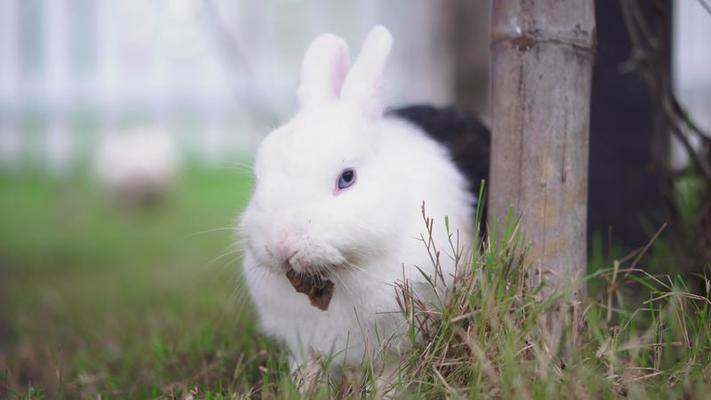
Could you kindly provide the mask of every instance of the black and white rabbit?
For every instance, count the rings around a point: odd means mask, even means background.
[[[268,135],[258,149],[255,164],[256,186],[249,205],[240,218],[239,230],[244,243],[244,275],[264,332],[287,344],[295,368],[308,362],[313,355],[331,357],[335,365],[354,365],[378,352],[385,341],[392,350],[406,343],[400,336],[407,324],[397,305],[394,283],[406,279],[421,291],[428,286],[421,272],[434,276],[434,266],[421,237],[426,228],[421,214],[424,201],[427,215],[434,220],[433,241],[442,252],[440,259],[443,275],[449,279],[456,272],[444,223],[447,215],[451,232],[459,231],[459,244],[472,245],[475,197],[472,191],[486,175],[489,133],[478,122],[452,109],[437,109],[424,106],[385,111],[378,93],[384,66],[393,42],[388,30],[380,25],[370,31],[355,62],[350,67],[348,47],[342,38],[326,33],[313,41],[304,56],[298,93],[300,111],[288,122]],[[470,140],[472,128],[479,139]]]

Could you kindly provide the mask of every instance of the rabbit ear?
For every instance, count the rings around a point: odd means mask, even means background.
[[[358,57],[346,78],[341,91],[341,99],[357,102],[369,114],[383,112],[378,97],[378,92],[386,60],[390,53],[392,45],[392,37],[390,33],[385,27],[378,25],[369,32]]]
[[[300,84],[297,93],[301,106],[337,98],[350,64],[348,47],[343,39],[331,34],[323,34],[312,41],[303,58],[301,70]]]

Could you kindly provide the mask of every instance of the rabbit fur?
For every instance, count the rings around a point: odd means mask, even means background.
[[[448,280],[454,275],[455,267],[444,220],[447,215],[451,232],[456,232],[460,244],[469,246],[473,235],[474,199],[467,180],[453,163],[449,151],[415,125],[384,112],[380,94],[384,66],[392,46],[392,37],[386,28],[378,26],[370,31],[355,62],[350,66],[348,47],[342,38],[329,34],[320,35],[310,45],[304,56],[298,90],[299,110],[292,119],[266,136],[258,148],[254,168],[256,183],[251,199],[239,222],[239,232],[243,243],[243,274],[263,331],[288,345],[295,368],[315,357],[329,357],[334,365],[356,365],[366,359],[378,359],[380,350],[397,351],[408,344],[403,337],[407,324],[396,300],[395,282],[406,280],[417,290],[425,292],[429,286],[422,273],[434,276],[434,266],[422,237],[427,237],[422,214],[423,203],[428,216],[433,219],[433,242],[441,252],[440,261],[443,274]],[[307,296],[296,292],[284,274],[291,269],[302,274],[318,275],[333,282],[336,288],[326,311],[314,307]],[[337,182],[345,168],[355,171],[356,182],[348,189],[338,189]]]

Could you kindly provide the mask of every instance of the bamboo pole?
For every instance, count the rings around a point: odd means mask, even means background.
[[[544,294],[555,288],[573,288],[573,305],[585,293],[581,280],[587,265],[586,244],[587,193],[590,94],[595,42],[594,0],[493,0],[490,42],[492,61],[492,112],[493,126],[490,186],[490,222],[501,226],[508,211],[521,220],[521,231],[527,241],[526,260],[530,267],[527,280],[529,287],[544,286]]]

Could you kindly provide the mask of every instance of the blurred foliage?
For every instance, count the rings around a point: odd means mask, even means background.
[[[299,398],[298,390],[292,385],[285,351],[260,334],[238,271],[239,262],[233,221],[248,199],[253,178],[242,169],[217,171],[194,167],[188,168],[175,195],[160,207],[138,210],[113,208],[84,173],[55,177],[28,170],[0,176],[0,398],[42,399],[47,398]],[[416,397],[576,398],[583,392],[599,398],[664,397],[664,393],[693,398],[707,392],[709,380],[708,285],[703,296],[692,295],[682,279],[650,276],[636,267],[674,271],[674,260],[664,240],[651,241],[649,247],[630,254],[614,248],[605,254],[602,237],[596,237],[591,250],[589,294],[581,351],[572,355],[564,370],[549,351],[535,328],[550,304],[520,290],[521,267],[510,258],[509,240],[488,242],[472,265],[475,274],[463,278],[442,310],[417,309],[408,314],[429,320],[423,341],[402,357],[401,373],[392,383],[402,395]],[[310,395],[314,398],[375,396],[372,369],[359,372],[351,370],[339,385],[323,379]],[[682,203],[695,207],[693,182],[679,197]],[[408,304],[426,305],[413,299]]]
[[[28,398],[84,397],[107,396],[141,398],[194,389],[185,385],[209,384],[213,389],[223,382],[256,382],[264,362],[253,359],[271,357],[270,345],[256,335],[256,329],[238,273],[239,256],[234,250],[233,222],[248,198],[252,177],[241,171],[210,171],[189,167],[176,195],[161,207],[141,211],[116,209],[96,190],[89,176],[78,174],[57,179],[37,173],[25,172],[0,177],[0,305],[0,355],[0,397],[23,394]],[[234,379],[230,379],[238,363],[246,365]]]

